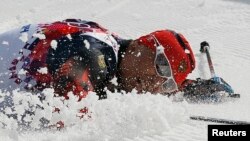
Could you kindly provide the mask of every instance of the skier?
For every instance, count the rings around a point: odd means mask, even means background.
[[[192,80],[186,80],[187,75],[193,71],[195,67],[195,61],[193,53],[189,44],[183,35],[170,30],[160,30],[141,37],[135,40],[124,40],[105,29],[95,22],[72,19],[55,22],[50,24],[28,25],[22,27],[21,29],[5,33],[0,36],[0,57],[1,61],[0,76],[0,86],[1,90],[12,90],[16,88],[23,90],[35,92],[43,90],[45,88],[54,88],[55,93],[67,97],[68,92],[72,91],[75,95],[79,96],[79,100],[87,96],[89,91],[95,91],[100,99],[106,98],[106,87],[110,88],[114,87],[120,90],[124,90],[128,92],[135,88],[140,92],[147,91],[153,93],[172,94],[178,91],[185,91],[186,94],[197,93],[201,93],[200,88],[205,89],[205,92],[217,91],[221,91],[225,90],[222,84],[214,83],[213,79],[200,81]],[[116,87],[109,81],[116,76],[118,78]]]
[[[145,91],[149,91],[152,93],[171,93],[179,90],[182,84],[186,79],[187,75],[193,71],[195,67],[195,61],[193,53],[190,46],[186,40],[182,35],[170,30],[159,30],[161,31],[156,31],[132,41],[128,48],[124,54],[124,60],[126,59],[126,61],[122,61],[119,68],[121,77],[118,77],[122,88],[130,92],[135,86],[139,92]]]
[[[139,39],[134,40],[125,48],[121,49],[122,58],[119,65],[118,70],[118,78],[120,88],[126,91],[130,91],[135,88],[140,92],[150,92],[154,94],[160,93],[163,94],[170,95],[174,94],[179,91],[184,92],[184,96],[189,99],[192,99],[192,101],[197,101],[207,99],[212,100],[218,100],[213,94],[223,91],[232,94],[233,92],[230,85],[227,84],[222,78],[218,77],[214,77],[210,79],[206,80],[198,78],[195,80],[191,80],[187,79],[188,74],[190,74],[195,68],[195,60],[193,52],[190,45],[183,35],[174,31],[170,30],[159,30],[138,38]]]
[[[51,87],[55,89],[55,93],[65,96],[67,99],[67,93],[71,91],[75,94],[79,96],[79,99],[85,97],[90,90],[95,91],[100,97],[105,96],[103,93],[104,85],[115,75],[119,47],[123,41],[95,22],[72,19],[67,19],[67,20],[55,22],[50,24],[28,25],[16,30],[5,33],[0,36],[1,47],[0,48],[1,65],[0,72],[0,82],[1,80],[0,88],[7,91],[19,88],[19,89],[33,92],[42,90]]]

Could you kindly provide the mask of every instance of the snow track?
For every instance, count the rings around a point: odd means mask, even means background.
[[[188,78],[197,78],[195,77],[209,78],[210,74],[205,57],[200,54],[199,49],[200,42],[206,40],[210,43],[211,48],[210,52],[213,60],[216,74],[224,78],[228,83],[232,85],[236,92],[241,94],[241,99],[220,104],[188,104],[184,102],[173,103],[164,97],[158,95],[154,96],[143,95],[139,96],[131,95],[122,96],[115,94],[108,100],[101,102],[95,102],[95,99],[89,99],[92,103],[93,119],[61,131],[31,131],[23,133],[19,133],[14,130],[0,129],[0,140],[11,141],[18,140],[22,141],[31,140],[52,140],[57,141],[76,140],[94,140],[113,141],[117,140],[126,141],[163,141],[167,140],[172,141],[198,141],[207,140],[207,123],[196,121],[191,121],[188,119],[189,115],[195,115],[237,120],[250,120],[250,89],[249,85],[250,81],[250,39],[250,2],[247,0],[188,0],[184,1],[176,0],[159,0],[155,1],[149,0],[126,0],[122,1],[118,0],[104,0],[100,1],[84,0],[45,0],[41,1],[25,0],[1,0],[0,9],[0,34],[13,28],[19,27],[28,23],[41,23],[48,22],[70,18],[77,18],[95,21],[124,38],[135,38],[159,29],[173,29],[187,37],[194,51],[196,58],[201,58],[201,60],[197,60],[197,68]],[[63,115],[66,120],[68,115]]]

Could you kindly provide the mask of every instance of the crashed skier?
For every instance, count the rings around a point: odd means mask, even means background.
[[[187,79],[188,74],[190,74],[195,68],[195,59],[191,48],[188,42],[183,35],[170,30],[159,30],[138,38],[138,39],[132,41],[126,49],[123,48],[123,52],[124,56],[118,68],[119,68],[118,76],[121,89],[126,91],[130,91],[135,88],[140,92],[149,92],[157,94],[158,93],[169,95],[175,94],[176,92],[180,91],[184,92],[184,97],[193,101],[205,100],[206,99],[214,101],[214,100],[218,100],[216,96],[213,95],[219,92],[225,92],[230,95],[234,93],[230,85],[227,84],[222,78],[218,77],[213,77],[210,79],[206,80],[198,78],[195,80],[191,80]]]
[[[67,19],[49,24],[29,25],[25,26],[18,30],[11,31],[0,35],[0,57],[1,61],[0,78],[0,86],[1,90],[12,90],[18,88],[22,90],[35,92],[40,91],[46,88],[54,88],[56,94],[67,97],[68,92],[72,92],[81,99],[87,96],[89,91],[95,91],[100,99],[106,98],[106,89],[113,89],[124,90],[129,93],[133,88],[140,92],[150,92],[153,94],[161,93],[159,94],[170,95],[183,90],[186,96],[204,94],[202,93],[210,94],[220,91],[233,92],[225,88],[225,84],[219,83],[214,79],[204,80],[199,79],[195,80],[186,80],[187,76],[195,69],[195,59],[191,47],[183,35],[170,30],[159,30],[133,40],[125,40],[113,34],[95,22],[72,19]],[[117,78],[118,85],[111,84],[111,79]]]

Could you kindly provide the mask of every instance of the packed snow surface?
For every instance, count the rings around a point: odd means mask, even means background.
[[[66,141],[71,140],[78,141],[87,140],[94,141],[98,140],[103,141],[115,141],[119,140],[128,141],[146,141],[148,140],[163,141],[167,140],[172,141],[196,141],[207,140],[207,127],[208,123],[188,120],[190,115],[195,115],[246,121],[250,121],[250,89],[249,85],[250,79],[250,47],[250,1],[246,0],[159,0],[155,1],[149,0],[104,0],[100,1],[84,0],[45,0],[41,1],[27,0],[1,0],[0,9],[0,33],[31,23],[43,23],[66,19],[67,18],[77,18],[87,20],[92,20],[100,24],[124,38],[131,38],[133,39],[159,29],[171,29],[181,33],[187,38],[191,45],[195,54],[196,60],[196,70],[188,77],[192,79],[199,77],[204,78],[209,78],[210,74],[205,56],[199,52],[199,46],[200,42],[205,40],[209,42],[211,47],[210,51],[214,65],[216,74],[225,79],[228,83],[232,85],[236,93],[240,93],[242,97],[238,100],[225,102],[218,104],[193,104],[183,101],[177,102],[162,95],[140,94],[136,94],[136,91],[126,94],[114,93],[108,93],[108,100],[97,101],[97,96],[92,93],[87,98],[80,102],[72,95],[71,100],[62,102],[62,98],[53,97],[53,90],[47,89],[43,92],[47,97],[43,103],[38,100],[35,96],[27,92],[19,92],[18,90],[9,92],[1,92],[0,95],[14,95],[14,102],[16,105],[16,113],[21,114],[25,109],[29,107],[28,104],[37,104],[46,108],[43,110],[36,110],[34,115],[28,116],[23,120],[32,122],[30,131],[19,131],[15,120],[6,118],[4,114],[0,114],[0,125],[4,123],[4,129],[0,128],[0,139],[6,141],[25,141],[37,140],[46,141],[50,140],[57,141]],[[41,130],[36,130],[39,123],[38,118],[45,117],[55,123],[59,120],[65,121],[65,128],[59,131],[54,128]],[[83,118],[79,118],[78,110],[88,106],[88,113]],[[52,113],[52,106],[56,106],[61,108],[60,114],[56,113]],[[20,38],[24,43],[27,39],[27,35],[23,34]],[[5,113],[11,113],[13,109],[6,109]],[[5,41],[0,44],[8,45],[9,43]],[[41,69],[42,72],[46,73],[46,69]],[[41,34],[36,36],[44,38]],[[56,49],[56,43],[52,43]],[[0,101],[4,100],[0,96]]]

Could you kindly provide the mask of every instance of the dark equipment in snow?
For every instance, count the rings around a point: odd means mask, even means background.
[[[213,65],[209,51],[209,49],[210,47],[208,42],[206,41],[204,41],[200,43],[200,52],[202,53],[206,53],[207,58],[209,66],[210,71],[211,73],[211,77],[213,78],[210,78],[219,84],[222,84],[224,87],[225,91],[229,93],[229,97],[238,98],[240,97],[240,94],[235,94],[231,86],[227,83],[221,78],[216,76]]]
[[[225,124],[240,125],[250,125],[250,122],[242,121],[233,120],[223,119],[215,118],[200,116],[190,116],[190,119],[193,120],[204,121],[209,122],[220,123]]]
[[[240,94],[235,94],[234,91],[231,86],[220,77],[218,77],[215,73],[214,67],[211,58],[209,51],[210,47],[208,42],[204,41],[200,43],[200,51],[201,53],[205,53],[207,57],[209,68],[211,74],[211,78],[207,80],[199,78],[195,80],[188,80],[187,84],[184,84],[185,86],[183,90],[184,92],[184,96],[188,101],[193,102],[199,102],[205,103],[216,102],[221,102],[226,99],[231,98],[240,98]]]

